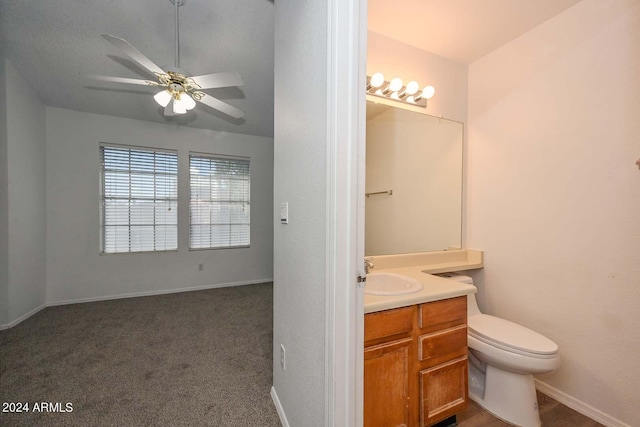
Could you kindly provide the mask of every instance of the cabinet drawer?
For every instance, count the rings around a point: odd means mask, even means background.
[[[422,333],[446,329],[450,328],[454,326],[466,324],[467,310],[467,305],[466,296],[454,298],[422,304],[419,307],[419,314],[418,323]]]
[[[445,330],[423,335],[418,338],[418,360],[422,362],[428,361],[429,365],[440,363],[444,361],[464,356],[467,354],[467,329],[465,325],[461,325]]]
[[[465,409],[467,404],[468,389],[467,388],[467,358],[463,357],[444,364],[439,365],[433,368],[420,371],[419,375],[420,379],[420,426],[428,426],[447,418]]]
[[[413,327],[413,322],[415,310],[414,306],[400,308],[371,313],[365,315],[364,336],[365,346],[370,345],[384,338],[411,336]]]

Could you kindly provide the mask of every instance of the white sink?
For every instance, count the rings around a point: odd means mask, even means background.
[[[392,273],[367,273],[366,280],[366,284],[364,290],[365,294],[377,295],[381,296],[400,295],[408,294],[417,292],[423,289],[423,284],[415,279]]]

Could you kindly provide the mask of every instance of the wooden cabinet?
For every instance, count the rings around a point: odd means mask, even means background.
[[[467,400],[467,358],[463,357],[428,369],[421,370],[419,374],[420,384],[420,426],[429,426],[454,415],[466,408]]]
[[[419,381],[420,401],[420,426],[429,426],[454,415],[466,408],[468,396],[467,333],[467,307],[466,296],[418,305],[418,357],[417,368]]]
[[[364,350],[364,381],[365,385],[364,426],[410,426],[410,408],[409,383],[411,362],[409,354],[412,346],[412,337],[406,339],[370,347]]]
[[[364,427],[387,426],[391,427],[412,425],[411,420],[413,413],[410,396],[412,383],[410,379],[413,372],[413,359],[415,355],[415,348],[413,335],[416,307],[413,306],[367,314],[365,318],[364,384]]]
[[[426,427],[445,419],[463,410],[467,403],[467,357],[466,296],[367,314],[365,319],[364,382],[364,427]]]

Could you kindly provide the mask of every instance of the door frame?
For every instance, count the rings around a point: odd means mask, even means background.
[[[329,0],[327,63],[327,125],[328,129],[327,160],[327,233],[326,298],[325,387],[325,426],[363,426],[363,364],[364,324],[363,287],[357,280],[358,275],[363,277],[364,244],[365,120],[366,115],[365,88],[366,84],[367,0]]]

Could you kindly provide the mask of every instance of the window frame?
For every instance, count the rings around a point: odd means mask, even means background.
[[[223,250],[232,249],[245,249],[251,247],[252,224],[251,217],[251,183],[252,179],[251,160],[251,156],[244,156],[208,153],[190,151],[188,160],[189,170],[189,198],[188,202],[189,216],[189,230],[188,243],[189,251]],[[191,162],[193,157],[197,158],[227,160],[234,160],[247,162],[248,166],[248,197],[245,203],[247,203],[249,207],[248,235],[248,244],[244,245],[205,247],[192,247],[192,215],[191,211],[192,207],[192,183]]]
[[[99,179],[100,183],[99,196],[99,214],[100,218],[99,231],[99,251],[100,255],[119,255],[142,254],[152,254],[178,252],[180,243],[179,238],[179,156],[178,150],[145,146],[135,146],[135,145],[100,142],[99,147]],[[108,225],[106,223],[106,211],[105,207],[106,201],[105,175],[104,152],[105,148],[121,149],[133,151],[137,150],[142,152],[153,153],[166,153],[175,155],[175,174],[166,174],[171,176],[175,176],[175,198],[166,198],[140,199],[142,200],[163,201],[169,201],[174,203],[176,220],[175,223],[175,248],[167,249],[131,251],[131,242],[129,242],[129,251],[122,251],[108,252],[105,250],[106,244],[106,240],[105,236]],[[128,200],[136,200],[130,194]],[[154,236],[156,231],[156,224],[153,224],[154,230]],[[131,175],[131,170],[130,166],[127,172]],[[155,176],[157,173],[155,170],[151,173]],[[127,227],[132,227],[130,220]]]

